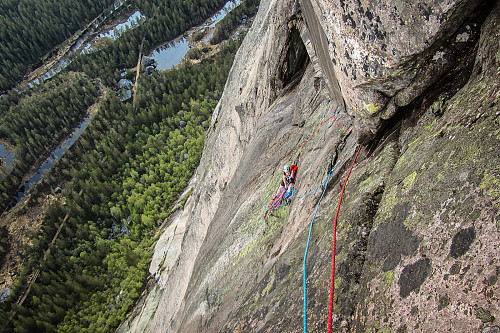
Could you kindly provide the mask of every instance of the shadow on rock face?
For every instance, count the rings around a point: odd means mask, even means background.
[[[283,61],[279,64],[277,88],[282,89],[290,85],[298,84],[297,83],[304,73],[310,61],[306,48],[301,38],[300,33],[295,26],[291,30],[286,43],[282,51],[282,56],[280,57]]]
[[[461,230],[453,237],[452,243],[449,255],[454,258],[458,258],[466,253],[469,249],[475,238],[475,231],[474,227],[469,227],[469,228]]]
[[[430,274],[432,269],[431,260],[428,258],[422,258],[416,262],[405,267],[402,272],[398,283],[400,287],[400,296],[403,298],[408,297],[413,290],[418,290],[425,280]]]
[[[369,254],[375,258],[381,259],[385,259],[382,269],[385,272],[394,269],[400,261],[402,256],[410,255],[417,250],[419,242],[418,236],[414,235],[412,231],[408,230],[403,223],[409,214],[409,207],[408,203],[403,203],[395,206],[392,217],[379,226],[371,235]]]

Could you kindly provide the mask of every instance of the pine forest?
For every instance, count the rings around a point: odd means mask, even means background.
[[[256,0],[244,0],[216,26],[213,38],[209,43],[203,31],[197,31],[200,46],[191,48],[186,60],[168,70],[147,71],[143,56],[204,22],[225,5],[226,0],[126,0],[114,2],[109,0],[6,0],[0,4],[0,109],[0,144],[15,155],[11,166],[2,159],[0,166],[0,257],[3,267],[12,267],[2,273],[0,316],[3,332],[114,332],[131,310],[147,281],[149,264],[159,229],[186,199],[178,201],[199,163],[212,114],[222,93],[234,56],[245,34],[233,34],[244,18],[252,17],[259,6]],[[103,38],[88,51],[73,53],[66,66],[52,77],[27,86],[23,83],[34,70],[55,59],[82,33],[91,31],[93,37],[137,10],[143,17],[142,21],[114,38]],[[91,117],[88,126],[63,156],[22,199],[13,200],[25,182],[86,117]],[[130,98],[122,98],[124,91],[117,87],[122,80],[131,81]],[[39,222],[20,226],[21,221],[36,213]]]

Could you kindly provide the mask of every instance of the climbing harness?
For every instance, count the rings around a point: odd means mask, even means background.
[[[333,172],[341,161],[339,160],[331,170],[329,171],[327,176],[316,189],[309,193],[304,195],[298,196],[293,196],[293,189],[286,197],[287,191],[285,187],[281,187],[278,193],[269,204],[263,215],[259,219],[259,223],[262,218],[267,217],[267,214],[278,207],[289,203],[290,198],[304,198],[316,192],[320,188],[324,186],[322,194],[316,206],[310,226],[303,262],[303,325],[304,333],[307,333],[307,277],[306,264],[308,251],[312,232],[313,224],[321,202],[327,189],[327,186]],[[360,150],[361,146],[359,147],[344,184],[340,197],[340,199],[334,224],[333,254],[332,283],[330,298],[329,329],[329,333],[331,332],[331,315],[333,296],[334,266],[336,224],[342,198],[346,184]],[[322,125],[333,118],[336,124],[345,130],[351,132],[352,130],[346,128],[339,124],[335,117],[338,107],[337,107],[331,116],[319,124],[311,135],[302,145],[299,150],[294,177],[295,178],[301,159],[303,149],[306,145],[314,136]],[[281,202],[285,199],[285,203]],[[344,157],[342,155],[340,159]]]
[[[283,205],[282,201],[286,198],[286,205],[291,198],[301,198],[306,197],[314,192],[319,189],[323,185],[325,181],[321,184],[315,190],[310,193],[303,196],[293,196],[293,190],[285,197],[287,192],[280,189],[279,193],[274,197],[268,205],[266,210],[260,217],[258,221],[259,223],[262,218],[266,218],[268,213],[279,207]],[[335,117],[335,113],[338,111],[338,106],[334,111],[334,112],[330,117],[323,121],[319,124],[311,135],[302,145],[299,150],[296,166],[300,165],[301,158],[303,149],[306,145],[314,136],[322,125],[332,119],[343,129],[347,131],[351,132],[352,130],[346,128],[339,124]],[[297,172],[297,170],[294,171]],[[295,175],[296,178],[296,172]]]
[[[305,197],[313,193],[320,188],[323,184],[323,183],[312,192],[306,195],[302,196],[293,196],[293,189],[289,192],[280,193],[281,191],[274,197],[268,205],[266,210],[260,217],[258,223],[262,218],[266,218],[268,213],[279,207],[283,205],[282,201],[285,199],[287,204],[290,198],[300,198]],[[351,130],[346,128],[339,124],[335,117],[338,107],[337,107],[332,115],[328,118],[323,121],[319,124],[311,135],[302,145],[299,150],[297,161],[295,165],[299,166],[302,154],[302,150],[306,145],[314,136],[322,125],[327,122],[331,119],[334,119],[337,124],[343,129],[350,132]],[[295,178],[296,174],[297,170],[295,170]]]
[[[331,286],[330,291],[329,315],[328,320],[328,333],[331,333],[332,329],[332,321],[333,305],[334,285],[335,263],[335,252],[336,232],[337,222],[344,191],[348,180],[357,158],[362,146],[360,145],[358,149],[353,162],[348,173],[341,192],[339,201],[335,217],[334,224],[333,237],[332,260]]]
[[[278,193],[269,204],[264,214],[260,217],[258,223],[262,218],[266,218],[268,213],[277,208],[285,204],[289,204],[290,198],[304,198],[314,193],[320,188],[324,186],[322,194],[317,204],[313,217],[311,221],[307,243],[303,261],[303,297],[304,295],[303,324],[304,332],[307,333],[307,285],[306,280],[307,276],[306,271],[306,263],[313,225],[319,207],[327,188],[327,186],[333,172],[341,161],[339,160],[331,170],[329,171],[327,176],[316,189],[306,195],[296,196],[293,195],[293,189],[286,198],[287,191],[285,187],[281,187]],[[337,107],[332,115],[328,118],[320,123],[312,134],[300,148],[296,164],[295,175],[300,164],[303,149],[316,133],[321,126],[333,118],[336,123],[343,129],[349,132],[353,131],[346,128],[339,124],[335,117],[338,107]],[[334,238],[333,257],[335,252],[335,241],[336,223],[340,205],[346,184],[359,152],[361,146],[360,146],[348,174],[342,190],[335,220],[334,227]],[[333,288],[330,297],[329,333],[331,332],[331,315]],[[332,271],[332,282],[333,280],[333,273]],[[285,199],[285,203],[281,202]],[[343,155],[339,158],[342,159]]]

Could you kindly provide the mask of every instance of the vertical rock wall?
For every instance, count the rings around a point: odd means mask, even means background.
[[[358,141],[364,142],[372,139],[372,134],[379,130],[381,120],[391,118],[399,108],[408,105],[434,83],[441,76],[453,66],[457,59],[457,53],[469,41],[471,26],[461,25],[466,19],[480,4],[481,0],[466,1],[460,0],[444,1],[440,0],[410,1],[367,1],[355,0],[327,1],[320,0],[312,2],[319,21],[328,37],[330,55],[341,90],[349,110],[357,117]]]
[[[307,262],[307,315],[309,331],[326,331],[331,258],[332,224],[343,183],[359,143],[364,143],[346,188],[338,222],[334,315],[335,330],[348,332],[473,331],[492,332],[499,327],[499,255],[500,238],[499,209],[500,163],[499,144],[499,7],[492,2],[436,0],[410,2],[275,0],[263,0],[255,21],[237,55],[223,95],[212,119],[202,159],[195,177],[193,191],[182,212],[174,217],[158,242],[150,270],[161,290],[155,289],[148,299],[159,306],[153,316],[148,300],[128,325],[129,331],[172,332],[302,332],[303,284],[303,260],[311,219],[315,216]],[[260,218],[277,189],[284,165],[297,161],[300,146],[307,141],[301,157],[295,195],[315,192],[275,211],[265,219]],[[348,132],[331,120],[317,127],[335,112],[337,122],[354,131]],[[335,169],[327,186],[318,187],[335,164]]]

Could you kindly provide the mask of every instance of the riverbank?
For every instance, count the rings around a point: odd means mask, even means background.
[[[78,30],[74,35],[56,47],[52,50],[45,56],[41,60],[42,64],[34,69],[28,73],[20,83],[14,89],[18,90],[22,90],[28,88],[29,84],[37,80],[41,80],[44,75],[68,54],[79,38],[83,37],[88,31],[102,16],[102,14],[93,20],[82,29]]]
[[[214,56],[219,50],[224,41],[215,44],[211,44],[210,40],[217,29],[217,25],[231,10],[236,8],[240,5],[242,1],[235,1],[237,2],[228,1],[224,7],[213,15],[203,23],[190,29],[183,34],[172,40],[162,43],[145,53],[157,63],[156,69],[162,71],[173,69],[182,63],[188,61],[194,64],[200,63],[204,59]],[[254,16],[247,18],[245,22],[238,25],[231,33],[229,37],[234,39],[250,28],[253,22]]]
[[[48,221],[45,217],[47,209],[52,202],[59,201],[62,203],[62,198],[61,194],[53,194],[54,188],[61,179],[61,178],[52,181],[49,187],[42,183],[41,190],[37,190],[38,194],[29,195],[20,201],[21,202],[0,218],[0,225],[6,225],[8,228],[12,244],[5,261],[2,265],[2,274],[0,277],[0,293],[7,285],[11,287],[15,282],[16,277],[20,277],[21,264],[28,260],[24,251],[25,247],[34,239],[34,235],[39,234],[42,224]],[[97,112],[98,103],[89,108],[88,113]],[[54,225],[56,229],[60,224],[56,221]],[[229,71],[230,63],[226,67],[226,72]],[[49,224],[49,226],[45,225],[44,229],[53,227]],[[76,236],[70,241],[78,241]],[[204,66],[195,66],[200,70]],[[222,85],[225,79],[217,85]],[[69,190],[69,185],[63,192]],[[110,93],[115,93],[110,89]],[[196,103],[200,104],[202,100]],[[107,88],[100,86],[104,89]]]
[[[6,226],[9,232],[10,248],[0,266],[0,293],[8,286],[12,286],[22,267],[22,264],[25,259],[24,248],[32,242],[30,235],[34,235],[38,233],[49,205],[55,201],[64,202],[64,197],[60,194],[54,193],[50,193],[43,195],[35,201],[31,199],[29,194],[24,197],[13,207],[9,210],[5,211],[0,217],[0,226]],[[98,111],[100,105],[108,93],[108,89],[102,87],[102,94],[94,104],[88,108],[87,112],[83,119],[88,116],[93,117]],[[41,158],[35,169],[35,165],[23,179],[23,185],[35,175],[40,167],[53,151],[44,157],[46,158]],[[58,147],[62,145],[67,139],[67,135],[58,142]],[[8,146],[10,150],[13,146]],[[1,140],[0,143],[5,143]]]
[[[8,169],[4,170],[2,169],[5,167],[9,168],[12,167],[14,158],[15,156],[15,147],[11,143],[6,140],[2,139],[0,139],[0,171],[3,171],[8,172]]]
[[[41,64],[35,64],[36,67],[26,74],[21,82],[13,89],[19,91],[29,88],[34,83],[40,82],[45,76],[49,75],[49,77],[53,76],[55,73],[50,74],[52,69],[57,71],[57,64],[65,60],[69,55],[100,34],[108,31],[118,25],[126,21],[134,11],[129,5],[122,9],[115,8],[112,14],[110,14],[111,18],[106,16],[102,13],[90,22],[83,28],[74,33],[73,36],[54,48],[41,59]],[[112,16],[117,9],[120,13],[114,17]],[[95,26],[95,32],[93,29]]]
[[[16,152],[15,151],[15,146],[11,144],[11,143],[4,139],[0,139],[0,145],[3,145],[4,147],[4,149],[7,154]]]
[[[36,186],[41,179],[44,173],[48,172],[53,166],[66,152],[91,122],[91,118],[97,113],[100,104],[108,90],[101,85],[101,96],[88,108],[86,113],[82,114],[81,116],[72,128],[66,132],[67,134],[60,134],[53,149],[47,149],[46,153],[41,156],[24,175],[21,184],[21,190],[17,192],[13,199],[10,207],[5,210],[7,211],[14,206],[24,198],[32,187]]]

